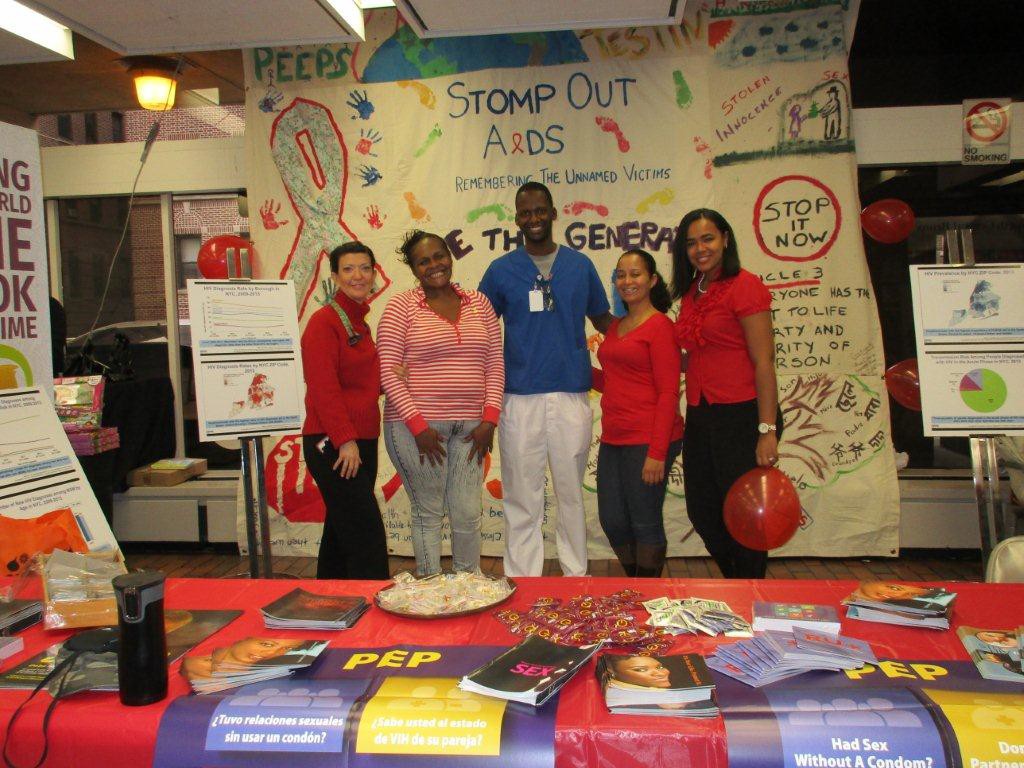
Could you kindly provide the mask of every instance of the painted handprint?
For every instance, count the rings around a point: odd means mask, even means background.
[[[278,220],[276,215],[280,212],[281,204],[269,198],[260,206],[259,211],[264,229],[269,230],[273,230],[288,224],[288,220]]]
[[[271,83],[268,87],[266,92],[263,97],[259,100],[258,105],[260,110],[266,113],[278,112],[277,105],[283,98],[284,94],[281,92]]]
[[[369,101],[366,89],[361,92],[354,90],[350,92],[348,101],[346,101],[346,105],[352,108],[357,114],[351,116],[352,120],[358,118],[363,120],[367,120],[371,117],[375,110],[373,103]]]
[[[372,229],[378,230],[382,228],[387,215],[381,215],[378,206],[374,205],[369,205],[365,211],[364,218]]]
[[[366,187],[372,186],[379,182],[382,178],[382,175],[376,167],[364,165],[360,166],[357,173],[360,178],[363,182],[361,186]]]
[[[360,139],[356,145],[356,152],[365,155],[376,157],[377,155],[373,150],[374,145],[381,141],[382,136],[379,132],[372,129],[360,129]]]

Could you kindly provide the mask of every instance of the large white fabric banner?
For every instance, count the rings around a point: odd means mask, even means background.
[[[370,323],[392,295],[413,285],[412,275],[393,253],[405,231],[418,227],[444,236],[456,258],[455,279],[475,288],[489,262],[522,242],[513,220],[514,190],[527,179],[549,185],[557,206],[556,239],[589,255],[610,286],[613,267],[622,250],[637,246],[651,251],[669,278],[673,232],[684,212],[701,205],[720,209],[737,229],[742,265],[760,275],[772,291],[780,390],[786,426],[780,466],[798,485],[804,510],[801,529],[779,554],[893,554],[898,546],[898,496],[882,370],[881,337],[860,234],[844,26],[842,3],[802,1],[696,5],[681,27],[540,33],[420,41],[392,10],[369,13],[366,44],[253,50],[247,58],[247,140],[250,204],[261,216],[253,230],[260,277],[294,279],[301,322],[318,308],[330,248],[355,237],[375,248],[381,268]],[[276,553],[315,553],[324,506],[303,462],[297,436],[277,441],[268,452],[267,481]],[[379,494],[392,552],[409,555],[408,500],[381,447]],[[670,556],[704,553],[686,517],[680,466],[673,468],[665,511]],[[502,552],[500,456],[493,456],[482,491],[485,555]],[[591,558],[611,556],[597,520],[594,469],[600,433],[599,395],[591,393],[595,412],[593,460],[586,481]]]

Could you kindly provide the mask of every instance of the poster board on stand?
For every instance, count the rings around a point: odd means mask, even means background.
[[[980,266],[910,266],[924,430],[926,436],[975,436],[1024,434],[1024,304],[1019,300],[1024,294],[1024,264],[993,264]]]
[[[304,416],[304,387],[301,368],[300,339],[292,280],[189,280],[188,296],[192,326],[192,350],[201,441],[208,441],[269,435],[286,435],[300,432]]]

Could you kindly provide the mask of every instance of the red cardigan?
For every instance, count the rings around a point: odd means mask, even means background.
[[[308,321],[301,341],[302,357],[306,389],[305,400],[306,416],[302,431],[304,435],[326,433],[336,448],[353,439],[375,439],[379,437],[381,421],[379,398],[381,390],[378,354],[365,318],[369,308],[367,304],[356,303],[339,291],[334,298],[345,311],[355,331],[362,337],[357,344],[351,345],[345,328],[335,309],[328,305],[315,312]]]

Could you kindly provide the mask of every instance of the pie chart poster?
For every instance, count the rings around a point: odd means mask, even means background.
[[[1024,351],[966,352],[930,353],[919,358],[923,418],[926,435],[952,436],[1024,434]]]

